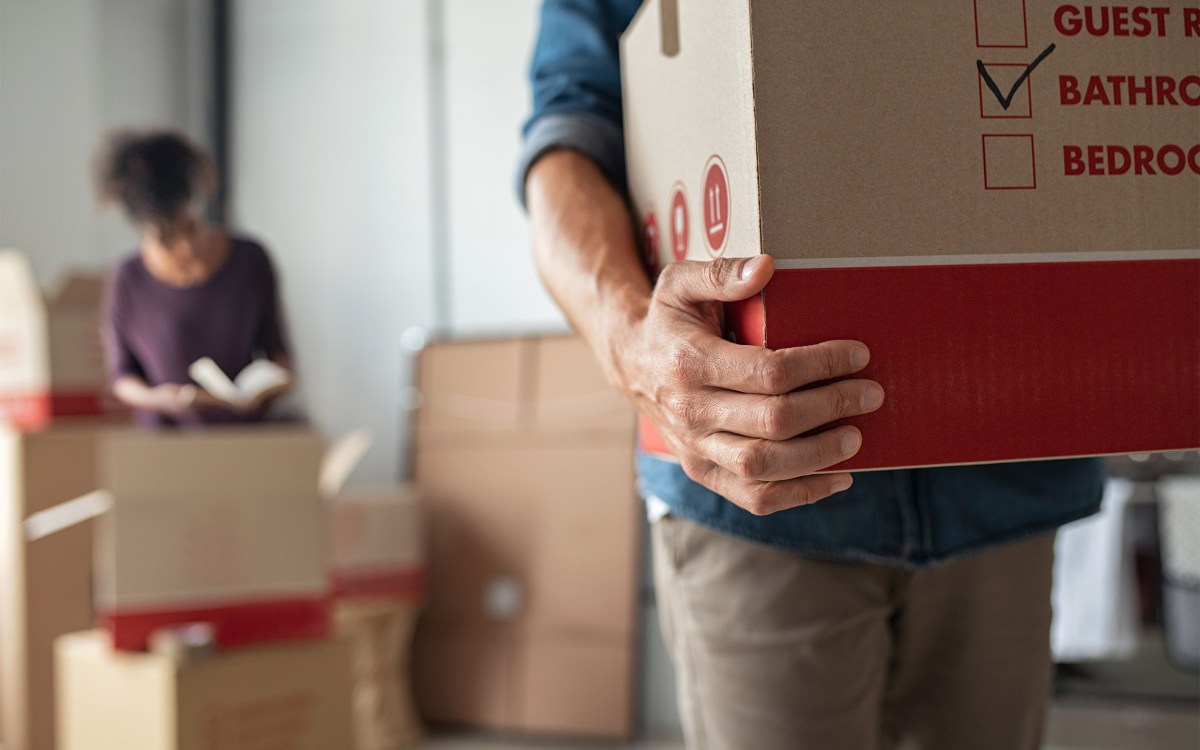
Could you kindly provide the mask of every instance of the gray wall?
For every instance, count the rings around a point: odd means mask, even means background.
[[[102,268],[133,247],[135,237],[118,215],[98,216],[88,168],[102,132],[115,126],[167,126],[188,130],[195,138],[205,137],[203,4],[167,0],[0,0],[0,246],[19,248],[29,253],[42,284],[51,285],[66,268]]]

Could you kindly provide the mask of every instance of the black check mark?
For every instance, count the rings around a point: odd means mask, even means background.
[[[1011,88],[1007,96],[1003,95],[997,85],[987,71],[983,62],[977,59],[977,68],[983,80],[998,100],[1004,110],[1008,110],[1017,91],[1028,77],[1039,64],[1054,51],[1056,45],[1052,43],[1023,71]]]

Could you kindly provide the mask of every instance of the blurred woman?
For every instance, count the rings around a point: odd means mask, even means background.
[[[98,161],[98,188],[104,203],[119,203],[141,235],[140,245],[112,271],[108,285],[103,320],[106,355],[113,394],[134,409],[139,423],[148,426],[181,425],[261,421],[271,400],[290,387],[288,352],[274,269],[263,246],[247,238],[235,236],[205,220],[203,208],[216,187],[215,169],[209,157],[185,136],[173,132],[123,133],[108,139]],[[256,359],[267,359],[285,369],[274,386],[249,399],[219,397],[197,386],[189,376],[189,366],[207,356],[232,380]]]

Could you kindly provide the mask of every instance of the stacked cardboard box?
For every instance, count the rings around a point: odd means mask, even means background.
[[[358,750],[394,750],[415,745],[423,734],[412,694],[411,660],[413,632],[425,598],[424,530],[419,491],[410,484],[343,487],[330,502],[333,531],[332,586],[335,599],[333,616],[336,632],[351,643],[353,659],[355,731]]]
[[[420,495],[413,485],[350,486],[342,489],[331,502],[333,546],[332,573],[334,594],[340,597],[384,597],[401,601],[420,601],[425,591],[424,545]]]
[[[109,391],[101,335],[101,312],[104,290],[104,278],[98,274],[72,273],[64,277],[47,301],[47,325],[51,382],[51,413],[56,417],[99,414],[121,411],[122,407],[114,400]]]
[[[0,250],[0,421],[7,421],[24,428],[34,428],[44,425],[51,417],[90,415],[123,411],[109,395],[100,334],[100,315],[104,280],[98,275],[75,273],[64,278],[53,295],[44,300],[26,258],[16,250]]]
[[[164,654],[113,651],[103,630],[64,635],[56,642],[60,750],[94,750],[99,747],[144,750],[266,750],[271,747],[292,750],[331,750],[351,747],[349,644],[339,640],[255,646],[180,662]]]
[[[865,375],[881,382],[889,397],[881,410],[853,420],[865,435],[861,452],[835,470],[966,463],[1193,448],[1200,444],[1200,80],[1196,68],[1200,13],[1192,2],[1133,8],[1004,0],[859,5],[810,1],[647,0],[621,42],[628,181],[654,267],[675,260],[772,255],[778,270],[763,294],[730,309],[733,328],[742,342],[782,348],[835,339],[861,339],[874,354]]]
[[[111,497],[112,507],[97,520],[96,608],[107,624],[117,649],[144,649],[154,629],[194,620],[214,623],[218,645],[225,647],[276,639],[324,637],[328,632],[328,583],[327,510],[317,491],[323,441],[307,429],[277,427],[228,429],[168,436],[132,431],[108,437],[100,446],[99,484]]]
[[[415,677],[419,707],[429,720],[509,731],[625,739],[633,732],[636,590],[640,508],[635,496],[633,471],[634,417],[628,405],[609,388],[582,342],[561,337],[435,344],[422,353],[420,363],[421,398],[416,427],[416,479],[425,497],[429,528],[429,604],[417,631]]]
[[[58,635],[91,627],[94,611],[105,624],[105,659],[80,662],[69,674],[80,675],[95,667],[101,675],[123,674],[121,651],[144,650],[155,631],[190,622],[208,623],[216,647],[244,647],[275,640],[306,640],[310,648],[319,652],[329,629],[329,572],[328,508],[318,494],[317,478],[323,450],[322,440],[309,430],[285,427],[226,429],[194,434],[140,432],[130,428],[72,429],[56,425],[37,433],[0,432],[3,486],[0,586],[0,668],[6,750],[53,748],[51,642]],[[214,674],[226,674],[224,665],[241,654],[238,650],[215,657]],[[26,542],[23,532],[46,535]]]

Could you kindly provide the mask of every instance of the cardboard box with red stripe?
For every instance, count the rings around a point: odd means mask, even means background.
[[[50,296],[44,299],[26,256],[15,250],[0,250],[0,421],[7,421],[22,429],[36,429],[44,426],[51,418],[102,414],[124,410],[109,393],[101,341],[100,326],[103,278],[97,274],[71,273],[64,277]]]
[[[211,624],[219,647],[235,647],[264,641],[321,638],[329,633],[329,580],[328,508],[318,492],[318,475],[324,451],[323,440],[310,430],[286,427],[240,428],[189,434],[156,433],[127,430],[108,433],[96,446],[97,491],[34,515],[25,521],[26,534],[34,539],[94,517],[95,614],[105,623],[117,650],[144,650],[153,631],[193,621]]]
[[[879,412],[852,420],[865,434],[862,451],[836,469],[874,469],[1182,449],[1200,446],[1200,11],[1180,2],[1153,8],[1078,6],[1020,0],[959,0],[949,3],[856,6],[815,0],[788,3],[649,0],[626,33],[621,44],[629,185],[653,268],[675,260],[772,255],[779,270],[762,295],[729,308],[729,325],[743,343],[782,348],[835,339],[861,339],[874,353],[865,375],[883,383],[888,399]]]
[[[343,488],[331,502],[333,530],[332,582],[334,594],[339,597],[379,597],[404,601],[420,601],[425,595],[426,576],[419,493],[413,485],[376,485]]]

